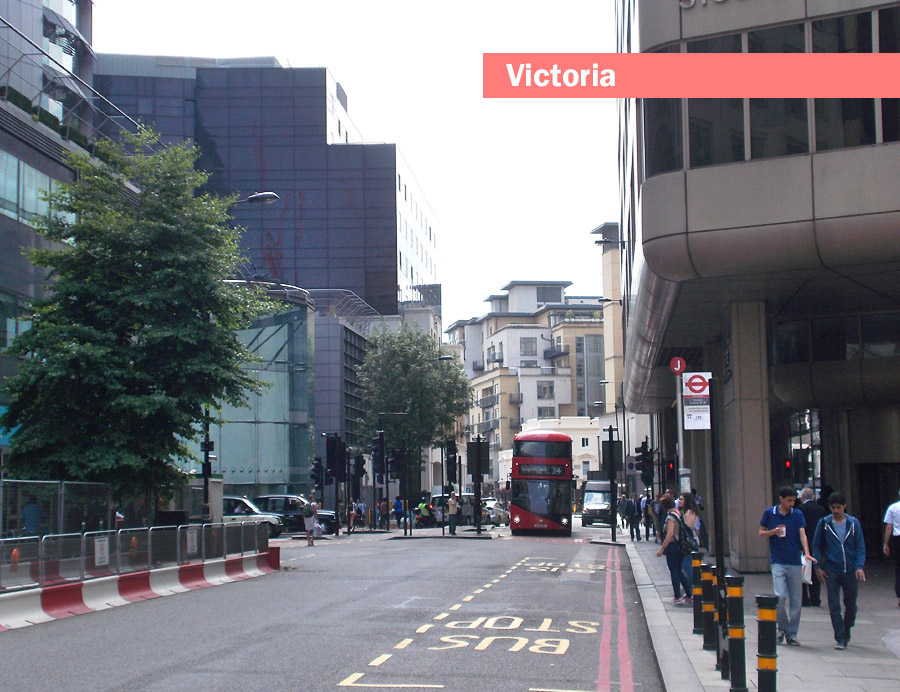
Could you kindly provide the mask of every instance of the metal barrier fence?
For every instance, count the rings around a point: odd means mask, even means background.
[[[268,524],[264,522],[195,524],[61,534],[16,538],[0,539],[0,592],[80,581],[153,569],[263,552],[268,549]]]

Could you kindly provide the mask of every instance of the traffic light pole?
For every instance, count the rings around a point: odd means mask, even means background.
[[[616,480],[616,461],[614,452],[611,456],[609,468],[609,481],[611,493],[610,513],[611,531],[611,542],[616,543],[616,532],[618,515],[617,510],[618,490]],[[612,426],[605,429],[608,433],[609,439],[609,448],[612,450],[614,446],[613,432],[617,432],[617,428]]]

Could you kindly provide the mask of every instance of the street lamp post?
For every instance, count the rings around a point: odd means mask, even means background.
[[[203,454],[202,472],[203,488],[202,512],[204,520],[208,521],[211,517],[209,496],[211,472],[211,461],[210,454],[214,448],[214,443],[210,438],[210,409],[208,405],[204,407],[204,439],[201,444],[201,450]],[[269,205],[279,199],[279,195],[271,191],[252,193],[246,198],[235,201],[233,205],[245,203]]]

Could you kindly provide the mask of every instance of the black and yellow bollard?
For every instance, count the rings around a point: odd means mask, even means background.
[[[777,646],[776,637],[778,597],[773,595],[756,595],[758,614],[758,681],[757,685],[759,692],[776,692],[776,676]]]
[[[702,580],[701,563],[702,553],[695,551],[692,554],[692,584],[693,626],[693,634],[703,634],[702,586]]]
[[[746,692],[748,688],[746,682],[745,633],[743,587],[744,577],[728,575],[724,578],[726,582],[726,592],[728,627],[728,643],[730,674],[731,685],[730,692]]]
[[[715,617],[715,596],[712,570],[710,564],[702,563],[701,568],[702,595],[703,635],[703,650],[717,651],[717,637]]]

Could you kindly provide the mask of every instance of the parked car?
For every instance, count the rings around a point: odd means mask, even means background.
[[[503,502],[493,498],[486,498],[484,502],[488,512],[490,522],[495,526],[509,525],[510,521],[510,515]]]
[[[281,534],[285,524],[279,515],[262,511],[259,507],[246,497],[226,496],[223,499],[223,521],[227,523],[257,521],[268,523],[269,536],[274,538]]]
[[[309,501],[301,495],[281,494],[258,496],[254,501],[262,510],[280,516],[283,520],[286,530],[297,532],[305,531],[303,509]],[[338,535],[340,526],[336,514],[333,510],[320,509],[318,511],[319,523],[323,525],[323,533]]]

